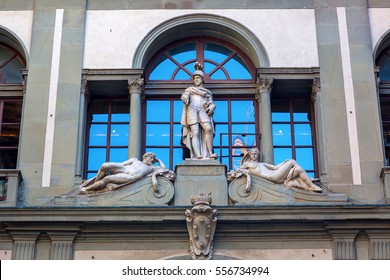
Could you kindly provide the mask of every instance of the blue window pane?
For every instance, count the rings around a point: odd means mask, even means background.
[[[175,60],[181,64],[182,64],[187,61],[192,59],[196,59],[196,50],[195,43],[186,43],[184,44],[173,48],[168,51],[168,55],[175,59]]]
[[[311,128],[309,124],[295,124],[294,126],[294,130],[295,144],[298,145],[312,145],[312,139]]]
[[[130,108],[129,101],[127,100],[123,100],[119,101],[113,101],[112,104],[112,110],[111,121],[114,122],[130,122],[130,116],[129,112]]]
[[[169,154],[169,149],[167,148],[149,148],[148,147],[147,152],[153,152],[156,156],[156,158],[158,158],[163,162],[167,169],[170,165]]]
[[[292,144],[291,141],[291,132],[290,125],[288,124],[273,124],[272,126],[273,140],[273,145],[276,146],[289,146]]]
[[[215,136],[213,141],[213,145],[215,146],[219,146],[220,144],[220,136],[221,138],[220,134],[223,133],[227,133],[228,131],[228,125],[220,124],[215,124]],[[228,145],[228,135],[222,135],[222,144],[223,146]]]
[[[111,130],[110,145],[113,146],[128,146],[129,132],[129,125],[125,124],[112,124],[111,126]]]
[[[90,128],[89,145],[90,146],[105,146],[107,142],[107,125],[103,124],[92,124]]]
[[[216,107],[213,118],[215,122],[228,122],[228,102],[226,101],[215,101]]]
[[[180,124],[175,124],[174,126],[174,130],[173,145],[176,146],[181,146],[182,144],[181,145],[182,131],[182,125]]]
[[[310,121],[308,117],[308,113],[307,112],[299,113],[294,112],[293,115],[293,117],[294,121],[299,122],[308,122]]]
[[[93,101],[91,104],[90,110],[91,118],[91,122],[108,122],[108,104],[110,104],[106,101]]]
[[[182,117],[183,103],[181,100],[177,100],[179,101],[174,101],[174,106],[173,115],[174,113],[173,120],[175,122],[180,122]]]
[[[87,175],[87,180],[92,178],[96,176],[97,172],[88,172]]]
[[[173,151],[173,170],[177,164],[182,164],[183,162],[183,148],[174,148]]]
[[[174,80],[190,80],[191,76],[183,70],[181,68],[176,74],[174,78]]]
[[[212,43],[205,43],[204,48],[204,58],[207,59],[214,61],[220,64],[232,54],[232,51],[220,45]]]
[[[15,57],[1,68],[1,73],[3,74],[6,83],[20,83],[22,82],[22,78],[21,69],[25,68],[23,63],[17,58],[19,57]]]
[[[274,148],[274,161],[275,165],[276,165],[282,162],[287,159],[292,159],[292,149],[290,148]]]
[[[228,72],[231,79],[252,79],[252,76],[245,64],[242,60],[238,55],[236,55],[226,63],[225,62],[224,67],[227,71]]]
[[[123,162],[127,160],[128,158],[128,149],[126,148],[111,148],[110,150],[109,161],[112,162]]]
[[[194,71],[195,60],[194,62],[188,63],[183,66],[191,73],[195,72]]]
[[[148,124],[146,127],[146,145],[149,146],[169,146],[170,140],[170,125],[152,124]]]
[[[170,101],[164,100],[150,100],[152,101],[147,101],[147,117],[146,115],[147,122],[169,122],[170,120]]]
[[[254,106],[254,102],[252,101],[232,101],[231,104],[231,110],[232,114],[231,119],[232,117],[232,122],[254,122],[255,120]]]
[[[227,78],[224,72],[220,69],[219,69],[211,75],[210,78],[214,80],[226,80]]]
[[[170,80],[173,74],[177,67],[178,66],[169,59],[165,57],[162,57],[158,63],[158,64],[153,70],[150,75],[149,79],[152,80]]]
[[[104,148],[90,148],[88,151],[88,165],[87,169],[90,170],[98,170],[103,163],[106,162],[106,149]]]
[[[290,113],[282,113],[272,112],[272,122],[279,122],[290,121]]]
[[[232,135],[234,141],[235,138],[237,142],[237,136],[239,140],[240,138],[244,146],[254,146],[256,137],[255,135],[247,135],[248,133],[253,134],[255,133],[255,125],[253,124],[235,124],[237,125],[232,125],[232,132],[235,133],[240,133],[240,135]]]
[[[214,70],[217,65],[209,62],[205,62],[204,65],[204,71],[207,75],[208,74],[213,70]]]
[[[272,122],[290,122],[290,111],[289,102],[281,101],[272,101],[271,107],[272,113]]]
[[[313,149],[311,148],[297,148],[296,151],[296,161],[306,170],[314,170],[314,160]]]

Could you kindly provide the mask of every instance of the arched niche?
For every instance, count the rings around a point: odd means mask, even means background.
[[[245,52],[250,58],[256,67],[269,67],[269,59],[264,47],[255,35],[251,31],[241,24],[228,18],[210,14],[192,14],[173,18],[161,24],[149,32],[141,42],[135,52],[133,62],[133,68],[144,68],[153,55],[162,47],[176,40],[199,35],[212,37],[222,39],[235,45]]]

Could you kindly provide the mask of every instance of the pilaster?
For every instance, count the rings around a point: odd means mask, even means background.
[[[49,237],[52,241],[52,243],[50,251],[50,259],[53,260],[69,260],[73,259],[74,251],[74,244],[73,242],[77,232],[48,232]]]
[[[369,251],[369,255],[370,259],[375,260],[389,260],[390,258],[390,231],[385,229],[379,229],[377,230],[366,230],[367,235],[368,234],[370,241]]]
[[[14,241],[12,252],[12,259],[17,260],[31,260],[35,259],[35,247],[37,238],[40,232],[36,231],[26,231],[28,232],[11,231],[10,233]]]

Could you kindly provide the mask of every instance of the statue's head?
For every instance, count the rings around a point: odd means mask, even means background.
[[[260,153],[259,149],[255,147],[256,148],[252,148],[249,153],[250,159],[256,161],[260,160],[259,159]]]
[[[143,156],[142,161],[143,159],[143,162],[149,165],[153,165],[155,161],[155,154],[151,152],[146,152]]]
[[[194,66],[195,70],[193,74],[193,78],[196,85],[197,83],[198,82],[203,83],[204,77],[203,67],[200,63],[196,62]]]

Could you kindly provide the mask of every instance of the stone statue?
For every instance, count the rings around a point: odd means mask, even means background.
[[[237,178],[243,175],[247,175],[247,181],[246,192],[250,192],[251,180],[251,175],[256,176],[277,184],[283,184],[288,187],[296,187],[315,192],[322,192],[321,188],[313,183],[304,169],[293,159],[289,159],[277,165],[275,165],[263,162],[259,162],[260,153],[258,148],[253,148],[250,152],[245,155],[241,161],[241,165],[237,171],[230,171],[228,175],[230,180]]]
[[[181,123],[183,125],[182,138],[183,143],[189,148],[191,154],[191,158],[198,159],[215,159],[219,156],[213,152],[213,144],[214,130],[212,117],[216,106],[213,100],[212,93],[207,89],[203,87],[203,80],[204,74],[202,65],[197,62],[195,65],[195,71],[193,75],[194,85],[188,88],[182,93],[181,98],[184,104]]]
[[[122,163],[112,162],[107,162],[102,165],[95,177],[83,183],[80,187],[80,193],[85,194],[92,192],[101,191],[114,190],[139,180],[149,175],[152,175],[152,183],[154,191],[158,193],[158,189],[156,176],[158,175],[167,174],[170,180],[169,176],[174,176],[172,171],[166,169],[165,165],[160,159],[156,158],[154,153],[148,152],[143,155],[142,162],[136,158],[132,158]],[[154,166],[152,165],[157,162],[160,166]]]

